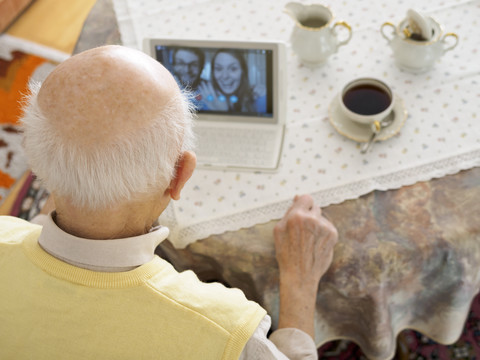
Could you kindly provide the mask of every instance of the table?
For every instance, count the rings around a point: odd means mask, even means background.
[[[356,342],[370,359],[388,359],[395,353],[396,337],[405,328],[416,329],[442,344],[454,343],[460,334],[471,300],[480,289],[480,203],[480,168],[473,168],[457,174],[388,191],[374,191],[355,200],[349,200],[323,209],[325,215],[338,227],[340,240],[336,247],[332,265],[320,283],[317,301],[316,328],[316,340],[319,345],[334,339],[348,339]],[[156,251],[171,261],[179,270],[192,269],[204,280],[219,280],[243,290],[247,297],[260,303],[272,315],[274,328],[278,320],[278,272],[274,254],[272,231],[275,221],[266,224],[213,236],[195,242],[182,249],[176,249],[166,240]],[[106,43],[121,43],[109,0],[99,0],[87,20],[75,52]]]

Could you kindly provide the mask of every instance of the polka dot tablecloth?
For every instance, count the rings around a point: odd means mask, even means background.
[[[321,3],[330,7],[337,21],[344,20],[353,28],[353,37],[347,45],[339,48],[322,67],[304,66],[291,49],[289,38],[295,22],[283,11],[286,1],[272,0],[186,0],[175,2],[168,0],[113,0],[123,43],[127,46],[141,49],[143,38],[153,37],[192,38],[197,39],[278,40],[287,43],[287,128],[280,170],[274,174],[226,171],[197,170],[183,192],[182,200],[172,203],[160,220],[171,229],[171,239],[178,248],[198,239],[280,218],[288,207],[294,194],[311,193],[321,207],[355,198],[374,190],[387,190],[449,174],[480,165],[480,30],[480,1],[438,0],[417,1],[357,0],[340,1],[326,0]],[[408,115],[404,125],[396,135],[386,141],[378,142],[368,154],[360,154],[361,144],[340,134],[329,121],[329,106],[344,85],[352,79],[366,76],[378,78],[389,84],[403,103]],[[399,24],[410,7],[435,18],[447,32],[455,32],[460,38],[458,46],[444,55],[429,72],[415,75],[399,70],[395,65],[391,49],[380,33],[380,26],[387,21]],[[339,29],[339,37],[346,35]]]

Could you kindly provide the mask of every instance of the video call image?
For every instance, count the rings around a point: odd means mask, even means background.
[[[180,86],[193,92],[195,105],[199,113],[210,113],[215,114],[228,113],[232,115],[273,117],[272,70],[272,51],[259,49],[200,48],[196,47],[156,46],[156,57],[174,76]]]

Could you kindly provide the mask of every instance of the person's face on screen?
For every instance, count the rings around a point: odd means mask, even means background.
[[[184,86],[190,86],[195,83],[198,79],[201,71],[200,66],[199,57],[193,52],[186,50],[179,50],[175,53],[174,62],[174,68],[175,74],[183,85]]]
[[[227,53],[220,53],[215,57],[214,70],[214,75],[217,82],[220,88],[223,93],[228,95],[233,93],[239,88],[241,80],[242,75],[242,71],[241,66],[238,60],[233,56]]]

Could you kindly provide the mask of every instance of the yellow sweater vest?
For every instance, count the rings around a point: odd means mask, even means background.
[[[134,270],[121,273],[108,273],[96,272],[72,266],[49,255],[36,243],[42,227],[11,217],[0,217],[0,359],[181,359],[237,359],[246,343],[266,313],[259,305],[246,299],[240,290],[227,288],[217,283],[201,283],[192,271],[177,273],[170,264],[157,257]]]

